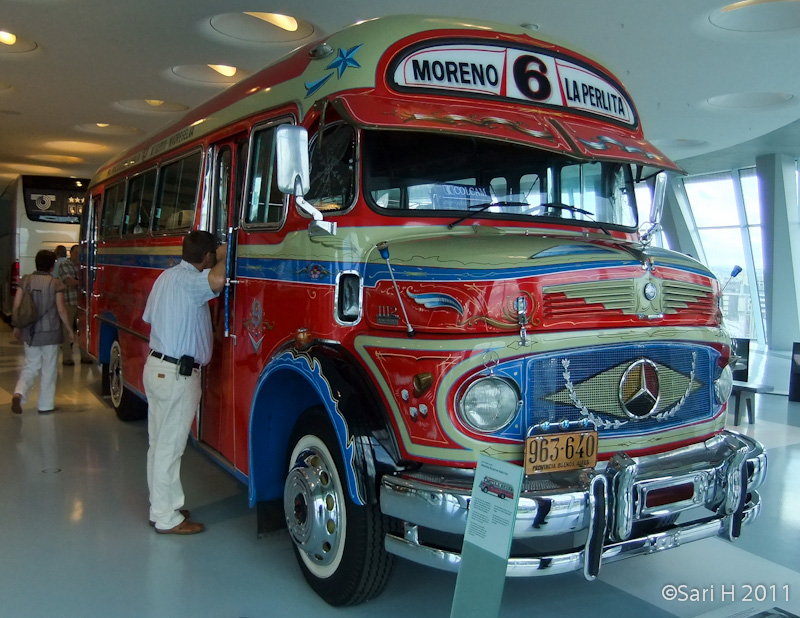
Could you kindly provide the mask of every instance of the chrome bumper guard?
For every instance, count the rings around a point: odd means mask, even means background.
[[[511,557],[508,562],[507,575],[523,577],[583,570],[587,579],[595,579],[602,563],[662,551],[708,537],[720,536],[733,540],[739,536],[742,524],[749,523],[758,516],[761,506],[757,489],[766,478],[767,456],[762,444],[748,437],[731,431],[725,431],[705,442],[656,455],[633,458],[619,452],[606,463],[590,470],[526,477],[519,500],[513,538],[530,544],[562,535],[585,537],[581,545],[568,551],[530,557]],[[386,551],[419,563],[444,570],[459,571],[460,553],[427,545],[419,540],[420,528],[464,536],[473,478],[472,470],[433,468],[383,477],[380,498],[382,512],[404,522],[404,536],[386,535]],[[677,523],[659,532],[634,536],[634,524],[705,507],[704,515],[686,523]],[[660,500],[649,501],[647,497],[669,492],[671,488],[682,488],[679,500],[662,505]]]

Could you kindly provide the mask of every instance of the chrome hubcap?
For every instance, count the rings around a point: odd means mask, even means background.
[[[284,510],[288,529],[299,549],[306,554],[311,561],[320,566],[327,566],[336,559],[341,541],[342,525],[342,498],[341,489],[335,486],[334,480],[329,471],[332,465],[319,453],[312,449],[306,449],[299,454],[286,480],[284,492]]]
[[[119,344],[115,342],[112,347],[110,354],[109,373],[109,386],[112,403],[115,407],[119,407],[122,398],[123,388],[122,363],[122,358]]]

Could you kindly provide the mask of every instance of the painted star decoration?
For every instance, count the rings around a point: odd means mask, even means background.
[[[335,69],[338,73],[338,78],[341,78],[348,67],[359,68],[362,66],[353,58],[355,54],[362,45],[362,43],[345,51],[339,48],[337,58],[332,61],[325,69]]]
[[[306,99],[318,90],[336,73],[339,79],[349,67],[358,68],[362,66],[355,60],[354,56],[363,44],[360,44],[345,51],[339,48],[337,56],[326,68],[326,70],[333,70],[335,73],[330,73],[313,82],[307,82],[304,84],[307,90]]]

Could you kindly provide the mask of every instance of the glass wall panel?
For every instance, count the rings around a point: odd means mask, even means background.
[[[707,265],[725,287],[722,303],[722,308],[726,326],[734,337],[757,339],[764,319],[763,257],[761,244],[760,213],[757,176],[754,167],[733,174],[726,172],[689,178],[684,181],[685,190],[707,261]],[[737,265],[744,269],[734,280],[730,277],[732,268]],[[738,206],[736,196],[738,189],[734,183],[740,183],[743,207]],[[754,310],[755,303],[761,306]]]
[[[751,226],[748,228],[754,263],[754,269],[758,290],[758,296],[761,314],[763,323],[766,324],[765,294],[764,275],[763,253],[762,240],[762,229],[758,226]]]
[[[738,226],[739,220],[731,177],[729,172],[687,178],[684,182],[685,190],[690,203],[695,221],[698,228],[711,227]]]
[[[761,225],[758,178],[755,168],[747,168],[740,171],[739,175],[741,183],[744,201],[746,216],[748,225]]]
[[[708,266],[725,288],[722,301],[722,307],[725,323],[732,336],[736,337],[753,338],[755,331],[752,321],[752,307],[746,260],[739,228],[715,228],[713,229],[700,229],[699,233],[708,262]],[[730,275],[735,264],[741,266],[744,271],[735,278],[731,279]]]

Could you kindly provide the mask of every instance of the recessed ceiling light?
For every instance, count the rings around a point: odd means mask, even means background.
[[[33,160],[53,163],[74,164],[83,163],[84,159],[78,157],[67,155],[43,154],[34,154],[32,155],[26,155],[25,158]]]
[[[245,43],[280,43],[297,41],[311,36],[314,32],[313,26],[307,22],[287,15],[261,12],[244,12],[240,13],[227,13],[214,16],[207,23],[207,33],[219,39],[222,34],[222,40],[230,44],[232,40]]]
[[[797,0],[745,0],[730,4],[711,13],[708,18],[711,24],[721,29],[730,31],[755,33],[760,32],[771,32],[792,29],[800,27],[800,13]]]
[[[237,72],[237,68],[232,66],[224,65],[220,65],[208,64],[209,67],[220,74],[226,77],[231,77],[235,76]]]
[[[121,100],[116,102],[115,106],[127,112],[140,112],[146,114],[158,114],[182,112],[188,110],[188,106],[183,104],[156,99],[137,99],[135,100]]]
[[[733,93],[709,98],[706,102],[713,107],[732,109],[746,109],[769,108],[784,105],[793,99],[793,95],[785,93],[759,92],[746,92],[744,93]]]
[[[21,37],[7,31],[0,30],[0,54],[7,53],[21,53],[35,50],[38,46],[35,41]]]
[[[212,65],[180,65],[171,68],[167,75],[170,77],[176,77],[196,83],[219,86],[227,86],[237,82],[245,77],[249,76],[249,72],[236,68],[235,73],[224,68],[224,65],[213,65],[217,68],[212,68]],[[220,68],[228,73],[234,73],[231,75],[226,75],[219,71]],[[228,67],[228,69],[233,69],[236,67]]]
[[[43,144],[46,147],[54,150],[71,153],[75,153],[88,154],[105,152],[109,148],[105,145],[96,143],[75,141],[50,141]]]
[[[65,173],[61,168],[49,166],[28,164],[20,164],[0,163],[5,169],[10,170],[19,174],[59,175]]]
[[[652,140],[651,143],[658,148],[663,149],[686,148],[704,147],[710,145],[707,141],[689,138],[676,138],[674,139],[670,139]]]
[[[290,16],[274,13],[250,12],[244,12],[245,15],[248,15],[274,25],[289,32],[296,32],[299,27],[298,21],[294,18]]]
[[[138,128],[129,126],[104,123],[88,123],[76,125],[76,128],[81,131],[90,133],[108,135],[133,135],[141,132]]]

